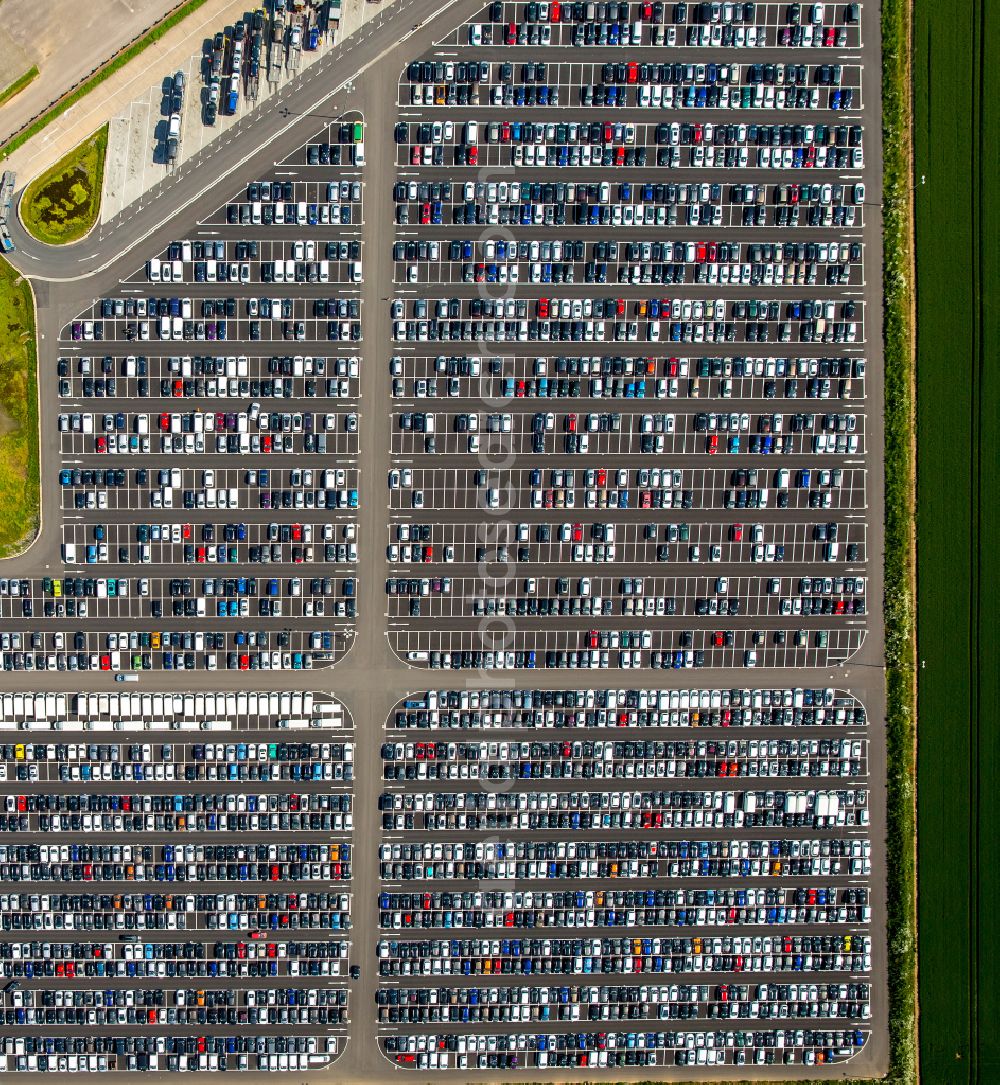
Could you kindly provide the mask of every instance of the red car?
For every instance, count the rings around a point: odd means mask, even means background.
[[[718,447],[718,434],[712,434],[708,436],[707,445],[707,452],[710,454],[716,454]]]
[[[548,319],[550,312],[550,304],[548,298],[539,298],[537,305],[537,314],[540,319]]]

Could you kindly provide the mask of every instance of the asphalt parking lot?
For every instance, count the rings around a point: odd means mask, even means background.
[[[810,509],[852,506],[841,494],[845,473],[865,463],[865,267],[861,223],[865,186],[863,169],[862,66],[847,53],[816,54],[816,49],[843,48],[857,31],[858,12],[841,4],[780,11],[777,5],[639,6],[631,23],[616,5],[494,5],[441,44],[455,47],[411,59],[401,73],[397,98],[394,272],[392,390],[396,402],[390,448],[400,469],[390,474],[390,504],[426,521],[460,519],[463,506],[503,520],[515,509],[571,508],[581,544],[565,557],[586,561],[584,538],[605,543],[595,510],[630,524],[642,510],[716,505],[748,511],[722,534],[758,539],[741,554],[690,542],[690,514],[674,560],[784,563],[785,544],[763,542],[763,508],[799,522],[804,487]],[[648,576],[592,587],[589,577],[521,582],[507,548],[477,547],[478,573],[439,568],[431,530],[417,581],[398,548],[401,519],[388,553],[405,571],[387,582],[392,641],[410,663],[449,667],[478,665],[471,647],[482,619],[504,618],[493,638],[507,643],[484,658],[504,667],[779,665],[842,659],[864,640],[864,602],[830,600],[828,610],[847,619],[840,629],[822,622],[823,602],[752,591],[740,619],[707,634],[678,619],[671,634],[656,619],[720,616],[713,599],[647,590]],[[840,565],[856,584],[864,559],[848,520],[802,526],[824,545],[812,560]],[[685,469],[716,453],[738,457],[721,502],[685,481]],[[633,613],[654,619],[616,654],[584,620]],[[692,44],[789,47],[711,57],[681,54],[669,64],[655,47],[668,30]],[[504,401],[527,397],[644,400],[623,406],[575,402],[562,411]],[[629,465],[669,456],[672,477],[658,486]],[[665,561],[680,520],[665,516],[651,528]],[[453,491],[465,458],[485,465],[471,474],[476,493],[464,500]],[[583,180],[554,180],[529,172],[540,165],[587,169]],[[688,181],[690,167],[737,169],[735,180]],[[612,241],[572,236],[571,226],[614,228]],[[582,44],[628,46],[630,51],[576,57]],[[761,455],[791,456],[788,469],[760,469]],[[677,182],[635,174],[658,166],[680,171]],[[672,358],[665,350],[692,351],[692,344],[724,357]],[[544,542],[547,536],[526,512],[522,536]],[[808,618],[799,629],[768,624],[792,613]],[[531,476],[530,501],[512,478],[527,469]],[[508,59],[499,46],[524,45],[537,51]],[[653,119],[648,110],[682,110],[676,119]],[[583,501],[574,499],[583,472],[591,476]],[[454,168],[479,170],[470,181],[454,180]],[[593,293],[604,283],[614,283],[620,296]],[[658,226],[676,226],[677,239],[664,240]],[[425,402],[447,393],[446,412]],[[688,110],[725,110],[694,121]],[[596,42],[584,41],[592,24],[602,27]],[[516,561],[532,561],[529,547],[519,548]],[[709,228],[692,239],[688,226]]]
[[[141,621],[137,633],[43,633],[41,669],[299,669],[331,665],[351,645],[357,612],[358,488],[362,249],[359,237],[363,186],[353,161],[356,135],[353,119],[325,129],[344,166],[333,166],[328,144],[324,179],[253,181],[206,220],[216,226],[178,239],[123,278],[120,294],[96,300],[91,310],[63,327],[58,372],[62,410],[58,418],[67,577],[26,584],[9,608],[24,617]],[[237,631],[172,629],[176,618],[249,619]],[[175,576],[175,563],[234,565],[233,576]],[[72,576],[72,569],[96,565],[112,576]],[[268,565],[267,577],[246,576],[244,563]],[[113,575],[135,561],[143,576]],[[10,647],[9,666],[24,666],[23,654]],[[323,523],[302,525],[314,510],[323,510]],[[232,513],[215,530],[216,509]],[[133,514],[110,525],[108,512]],[[159,466],[181,455],[186,466]],[[225,465],[234,456],[244,465],[238,471]],[[310,144],[294,157],[313,158]]]
[[[858,11],[838,5],[626,5],[494,4],[402,69],[396,98],[393,277],[387,610],[390,644],[414,668],[511,671],[514,684],[543,669],[834,668],[863,647],[868,619],[866,307],[864,65],[859,63]],[[384,768],[379,1015],[386,1057],[405,1069],[476,1071],[839,1063],[854,1058],[871,1039],[869,769],[863,710],[840,708],[837,737],[795,709],[776,738],[759,711],[744,721],[767,737],[718,730],[725,694],[703,694],[707,714],[513,712],[503,690],[470,707],[477,694],[443,689],[403,700],[387,723]],[[565,693],[568,704],[657,705],[658,694]],[[719,925],[796,923],[794,936],[719,933]],[[821,972],[821,983],[790,986],[788,972]],[[587,727],[587,734],[537,735],[538,727]],[[648,972],[721,972],[666,981]],[[830,689],[808,703],[850,704]],[[629,937],[603,938],[599,927],[627,926]],[[805,704],[792,690],[774,693],[780,705]]]
[[[118,693],[3,695],[3,716],[13,730],[0,748],[0,774],[6,782],[3,828],[27,841],[0,846],[0,868],[9,891],[0,895],[5,1024],[18,1027],[0,1055],[7,1070],[273,1069],[325,1067],[341,1051],[349,1021],[347,986],[350,952],[353,724],[340,702],[318,693],[159,694]],[[69,1038],[59,1049],[34,1046],[34,1031],[89,1026],[97,1041]],[[141,1028],[170,1025],[171,1036],[143,1035]],[[264,1038],[265,1026],[282,1024],[282,1040]],[[247,1039],[247,1027],[257,1026],[263,1040]],[[236,832],[257,839],[233,842]]]
[[[408,696],[390,714],[381,753],[383,769],[379,969],[379,1026],[386,1054],[402,1067],[449,1069],[706,1065],[811,1065],[848,1058],[867,1041],[870,1018],[870,905],[865,880],[869,873],[866,715],[859,702],[837,690],[633,690],[440,690]],[[531,1033],[554,1022],[590,1032]],[[642,836],[655,829],[683,829],[680,839]],[[778,925],[790,933],[756,933]]]
[[[881,593],[880,347],[869,315],[881,304],[875,11],[848,5],[462,4],[426,23],[432,5],[410,0],[370,20],[394,34],[386,57],[362,34],[320,93],[288,94],[210,160],[170,179],[149,209],[151,241],[95,237],[95,284],[40,289],[46,536],[0,583],[0,683],[54,691],[3,705],[0,776],[6,775],[0,915],[6,1069],[277,1071],[382,1078],[432,1071],[483,1081],[529,1072],[548,1077],[866,1076],[886,1069]]]

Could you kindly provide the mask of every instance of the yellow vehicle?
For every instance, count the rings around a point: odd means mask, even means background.
[[[153,632],[151,636],[151,645],[153,649],[159,649],[161,646],[161,634],[158,632]]]
[[[62,581],[56,578],[53,582],[53,594],[55,598],[60,598],[62,594]]]
[[[20,761],[25,759],[25,748],[24,744],[17,744],[15,747],[15,759]]]

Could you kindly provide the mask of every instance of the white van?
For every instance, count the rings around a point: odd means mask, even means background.
[[[147,272],[149,281],[154,282],[161,282],[161,263],[159,259],[153,258],[148,261]]]

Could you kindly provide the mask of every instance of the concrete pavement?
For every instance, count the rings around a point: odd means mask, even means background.
[[[243,0],[211,0],[176,26],[68,110],[6,160],[5,167],[16,171],[19,189],[53,165],[92,133],[122,112],[128,112],[132,102],[148,92],[152,74],[156,81],[180,68],[186,68],[192,55],[200,52],[204,38],[240,18],[252,5]],[[104,18],[97,11],[84,32],[85,43],[93,33],[96,45],[103,39],[103,55],[97,56],[95,48],[86,49],[87,66],[84,74],[134,37],[134,33],[115,46],[108,39],[107,26],[113,15],[110,10]],[[32,87],[44,87],[45,104],[61,92],[53,93],[52,83],[44,71]],[[0,124],[14,105],[23,101],[20,95],[0,112]],[[102,6],[120,10],[124,5],[111,0],[102,0]],[[157,20],[153,16],[144,21],[146,27]],[[65,24],[77,28],[76,20],[68,19]],[[51,10],[39,8],[51,20]],[[13,132],[20,125],[7,123]],[[153,8],[152,0],[146,0],[146,8]],[[156,6],[163,7],[162,0]]]
[[[72,0],[52,0],[50,4],[40,5],[29,0],[6,0],[0,13],[0,48],[5,58],[5,67],[12,81],[33,65],[39,68],[39,77],[0,109],[0,141],[9,138],[108,59],[179,5],[177,0],[89,0],[86,21],[78,18],[78,5]]]

